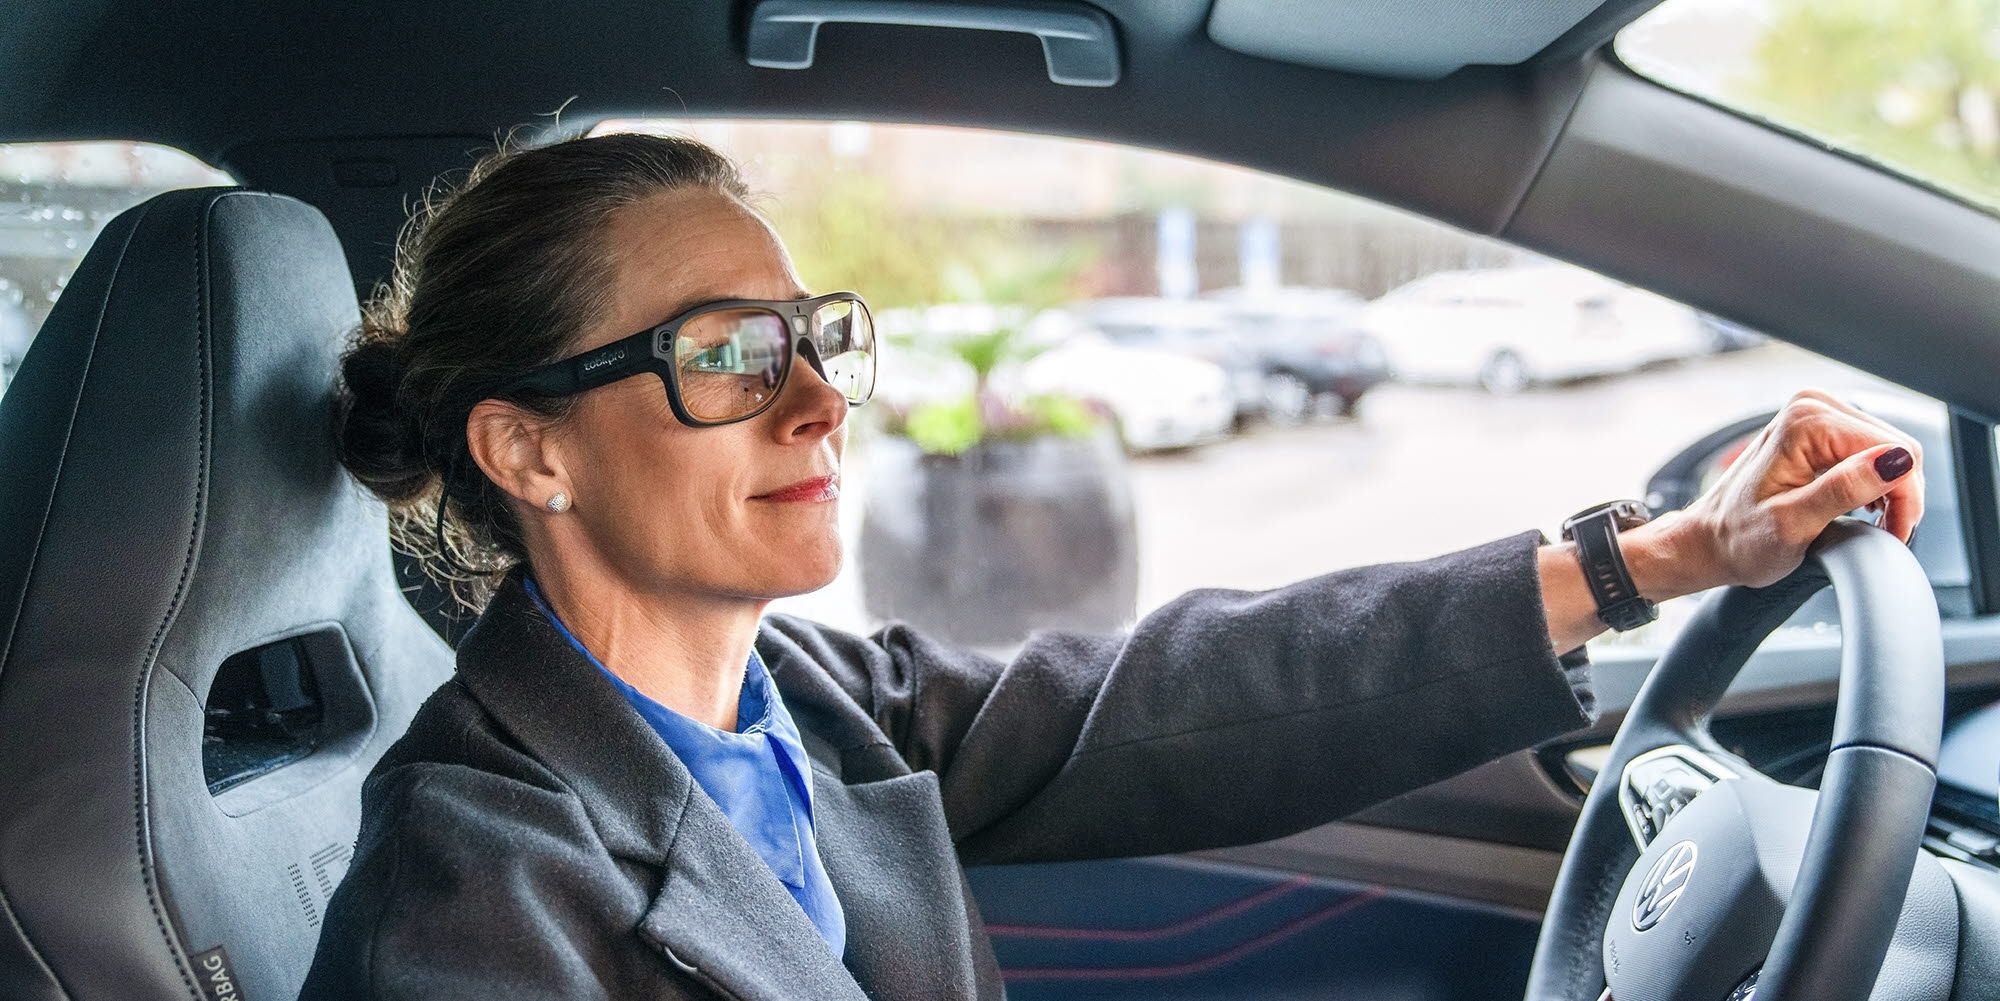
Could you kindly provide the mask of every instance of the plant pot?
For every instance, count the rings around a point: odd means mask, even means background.
[[[1137,541],[1128,471],[1114,435],[1107,432],[1087,437],[985,442],[958,456],[927,455],[906,439],[885,436],[872,441],[859,558],[864,603],[871,615],[886,620],[901,620],[947,643],[996,649],[1017,644],[1037,627],[1108,631],[1125,628],[1134,619],[1137,587]]]

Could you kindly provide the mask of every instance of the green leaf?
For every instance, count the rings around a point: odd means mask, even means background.
[[[928,454],[959,455],[979,443],[985,430],[975,398],[968,396],[962,400],[948,403],[932,403],[920,405],[911,410],[903,425],[902,432]]]
[[[1086,437],[1096,432],[1104,423],[1101,417],[1080,400],[1061,395],[1037,395],[1025,401],[1024,406],[1049,433],[1064,437],[1077,438]]]

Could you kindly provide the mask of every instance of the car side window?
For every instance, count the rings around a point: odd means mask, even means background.
[[[1819,386],[1881,414],[1925,443],[1931,510],[1917,544],[1947,615],[1971,610],[1942,405],[1781,340],[1560,262],[1336,192],[1221,164],[1106,144],[940,127],[814,122],[622,121],[599,128],[691,132],[738,159],[809,287],[860,290],[887,330],[874,401],[853,414],[843,477],[846,568],[832,587],[771,606],[860,631],[894,618],[959,644],[1004,651],[1036,628],[1116,629],[1193,587],[1270,588],[1343,567],[1427,557],[1531,528],[1553,535],[1565,515],[1607,499],[1638,498],[1663,508],[1687,503],[1799,388]],[[1659,647],[1681,627],[1696,601],[1678,600],[1647,628],[1599,639],[1598,646]],[[1795,628],[1832,628],[1831,601],[1802,610]]]
[[[36,332],[99,231],[115,215],[153,195],[176,188],[234,183],[229,176],[180,151],[151,144],[120,142],[0,143],[0,393],[9,384]]]

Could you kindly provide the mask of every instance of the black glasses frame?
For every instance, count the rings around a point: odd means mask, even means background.
[[[858,292],[837,291],[805,299],[791,300],[726,299],[700,304],[672,318],[589,351],[537,367],[506,383],[493,396],[522,392],[551,396],[569,396],[648,372],[661,378],[673,413],[680,422],[692,428],[722,426],[754,418],[776,403],[804,346],[813,347],[809,362],[825,378],[818,348],[812,341],[811,316],[826,304],[848,300],[865,315],[873,332],[873,316]],[[762,309],[779,315],[787,326],[789,346],[783,366],[768,399],[752,411],[741,416],[715,421],[701,420],[690,413],[683,402],[679,386],[675,342],[680,330],[691,321],[710,312],[748,308]],[[849,401],[850,408],[867,401]]]

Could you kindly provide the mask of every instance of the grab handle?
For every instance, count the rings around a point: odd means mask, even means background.
[[[752,12],[747,41],[748,63],[761,68],[804,69],[812,66],[817,30],[824,23],[859,23],[1019,32],[1036,35],[1042,45],[1051,81],[1074,86],[1111,86],[1119,79],[1118,46],[1110,19],[1101,11],[1086,4],[1056,0],[1034,3],[978,2],[974,0],[759,0]]]

